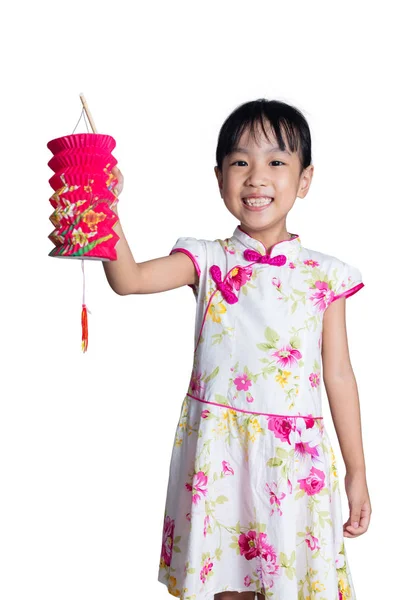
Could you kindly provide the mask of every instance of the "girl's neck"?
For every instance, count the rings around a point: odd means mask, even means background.
[[[257,240],[263,244],[269,252],[270,248],[279,242],[289,240],[294,236],[286,230],[286,223],[284,226],[276,227],[265,228],[260,230],[256,230],[249,228],[241,223],[240,222],[239,228],[253,238]]]

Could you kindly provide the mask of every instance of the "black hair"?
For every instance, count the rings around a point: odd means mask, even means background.
[[[261,98],[240,105],[230,114],[223,124],[219,133],[216,155],[217,166],[221,172],[224,157],[231,153],[237,144],[244,130],[250,126],[250,133],[255,139],[255,125],[260,124],[267,140],[270,141],[264,126],[265,120],[270,123],[275,136],[281,150],[287,149],[282,134],[282,129],[285,133],[291,152],[298,152],[301,166],[301,171],[311,165],[311,136],[308,124],[303,114],[296,108],[284,102]]]

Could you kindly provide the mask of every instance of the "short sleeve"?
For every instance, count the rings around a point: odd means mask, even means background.
[[[334,295],[331,302],[343,297],[347,298],[353,295],[364,287],[361,271],[356,267],[347,263],[340,263],[343,265],[338,274],[337,284],[334,290]]]
[[[199,278],[199,286],[189,284],[193,291],[196,296],[202,279],[202,275],[205,269],[206,261],[206,250],[205,241],[191,237],[180,237],[176,242],[170,251],[170,255],[176,252],[183,252],[192,260]]]

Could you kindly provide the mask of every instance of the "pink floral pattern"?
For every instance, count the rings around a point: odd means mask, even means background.
[[[323,489],[325,480],[325,473],[313,467],[312,467],[308,476],[309,477],[299,479],[300,489],[305,490],[308,495],[315,495]]]
[[[166,515],[164,523],[164,527],[162,547],[161,556],[167,566],[169,566],[171,562],[172,550],[174,535],[174,521],[167,516]]]
[[[247,392],[248,388],[252,385],[251,381],[246,374],[244,374],[240,377],[238,377],[234,380],[237,390],[246,390]]]
[[[332,300],[334,296],[334,292],[329,287],[327,282],[317,280],[319,281],[315,281],[314,286],[317,291],[311,294],[310,299],[314,301],[314,306],[316,306],[320,312],[325,310]]]
[[[268,429],[270,429],[278,439],[279,439],[290,444],[290,435],[293,430],[294,432],[295,424],[292,419],[284,417],[274,417],[272,416],[268,418]]]
[[[208,479],[204,472],[200,471],[194,475],[193,481],[193,485],[186,483],[186,489],[192,492],[192,502],[197,505],[200,502],[201,498],[206,496],[207,492],[207,487]]]
[[[293,348],[289,345],[285,345],[285,346],[281,348],[277,351],[272,353],[271,355],[277,357],[276,363],[281,366],[284,368],[291,368],[302,356],[301,352],[297,349]]]

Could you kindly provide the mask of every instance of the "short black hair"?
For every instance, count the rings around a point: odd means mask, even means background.
[[[284,102],[262,98],[239,105],[230,115],[223,124],[219,133],[216,155],[217,166],[221,172],[224,157],[231,153],[236,146],[244,130],[250,127],[250,134],[255,138],[255,125],[260,124],[268,142],[269,140],[264,126],[265,120],[270,123],[275,136],[281,150],[285,150],[286,146],[282,134],[282,129],[285,133],[291,152],[298,152],[302,171],[311,164],[311,133],[307,122],[300,110]]]

